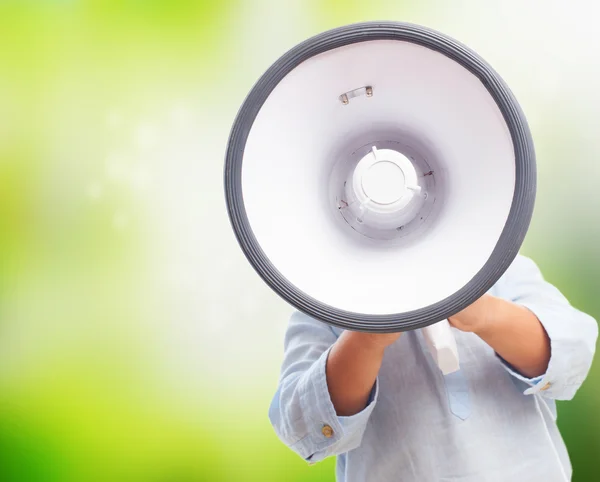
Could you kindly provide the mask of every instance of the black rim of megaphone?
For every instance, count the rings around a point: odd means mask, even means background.
[[[487,292],[506,271],[517,255],[530,224],[534,206],[536,186],[536,169],[533,142],[524,114],[509,88],[496,72],[472,50],[446,35],[422,26],[397,22],[367,22],[340,27],[315,36],[294,47],[273,64],[256,83],[239,110],[231,131],[226,153],[224,179],[228,214],[237,239],[246,257],[263,280],[281,297],[300,311],[319,320],[344,329],[382,333],[403,331],[421,328],[455,315]],[[325,304],[301,291],[286,279],[272,264],[259,245],[251,229],[244,205],[242,189],[242,166],[245,144],[254,121],[263,104],[280,81],[302,62],[324,52],[350,44],[374,40],[394,40],[411,42],[441,53],[460,64],[478,77],[496,102],[505,120],[512,138],[514,149],[516,171],[515,190],[508,219],[493,252],[484,266],[463,288],[447,298],[421,309],[396,314],[374,315],[345,311]],[[303,253],[292,253],[299,256]]]

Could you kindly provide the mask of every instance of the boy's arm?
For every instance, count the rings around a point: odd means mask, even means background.
[[[330,351],[326,366],[326,377],[331,400],[338,415],[345,416],[354,415],[364,409],[374,386],[382,361],[385,348],[395,341],[401,333],[383,334],[372,334],[357,332],[345,331],[338,339]]]
[[[377,374],[383,352],[377,336],[391,340],[392,335],[371,335],[344,331],[338,340],[331,327],[296,311],[291,317],[284,341],[284,357],[278,389],[272,401],[269,411],[269,418],[279,438],[308,462],[313,463],[330,456],[347,452],[359,446],[370,415],[376,403],[378,394]]]
[[[599,327],[594,319],[571,306],[564,296],[553,286],[545,281],[536,264],[531,260],[519,255],[499,283],[498,298],[486,295],[449,321],[458,328],[476,333],[493,348],[509,372],[514,376],[530,386],[524,394],[540,393],[549,398],[567,400],[572,398],[585,379],[592,363]]]
[[[542,375],[546,372],[550,358],[550,340],[543,326],[533,312],[523,306],[501,298],[486,294],[466,309],[449,319],[451,324],[462,331],[473,332],[489,345],[504,360],[525,377],[534,378]]]

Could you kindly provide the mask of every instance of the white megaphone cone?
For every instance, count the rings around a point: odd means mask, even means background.
[[[373,22],[346,26],[317,35],[288,51],[260,78],[240,108],[229,138],[225,164],[225,191],[230,220],[242,250],[262,279],[281,297],[305,314],[343,329],[383,333],[421,329],[433,357],[444,374],[459,369],[457,348],[448,319],[467,307],[492,287],[515,258],[528,228],[535,197],[535,159],[530,131],[518,103],[498,74],[473,51],[441,33],[417,25],[389,22]]]

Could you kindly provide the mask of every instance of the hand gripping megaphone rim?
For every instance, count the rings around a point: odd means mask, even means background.
[[[395,22],[364,22],[336,28],[317,35],[299,44],[280,57],[259,79],[247,96],[239,110],[231,129],[225,157],[224,180],[226,203],[230,222],[242,251],[256,272],[273,291],[298,310],[314,318],[343,329],[380,333],[407,331],[425,327],[455,315],[486,293],[506,271],[518,253],[529,227],[534,207],[536,190],[536,165],[533,141],[525,116],[511,91],[501,77],[477,54],[463,44],[435,30],[414,24]],[[255,119],[266,100],[281,80],[304,61],[330,50],[356,43],[375,40],[391,40],[411,42],[440,53],[458,63],[478,78],[496,103],[504,119],[512,140],[515,159],[515,189],[508,217],[497,243],[486,263],[467,284],[450,296],[426,307],[401,313],[377,315],[347,311],[327,305],[301,291],[282,275],[263,252],[253,233],[246,213],[242,191],[242,167],[245,145]]]

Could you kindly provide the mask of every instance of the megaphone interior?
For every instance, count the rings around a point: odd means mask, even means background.
[[[262,279],[287,302],[310,316],[340,328],[373,332],[392,332],[422,328],[453,316],[487,292],[507,269],[519,251],[531,219],[535,195],[535,156],[531,135],[524,115],[511,91],[497,73],[473,51],[452,38],[425,27],[397,22],[369,22],[342,27],[318,35],[289,50],[266,71],[243,102],[232,128],[226,154],[224,178],[227,206],[232,226],[244,254]]]

